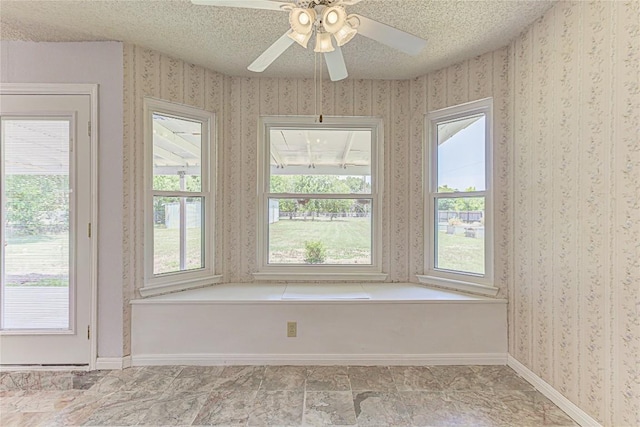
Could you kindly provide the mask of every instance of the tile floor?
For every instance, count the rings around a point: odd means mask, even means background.
[[[392,366],[388,367],[334,366],[232,366],[223,367],[166,366],[133,368],[120,371],[68,372],[0,372],[0,426],[51,426],[80,425],[99,426],[141,425],[164,426],[172,425],[281,426],[317,425],[366,426],[576,426],[567,415],[506,366],[438,366],[420,367]]]

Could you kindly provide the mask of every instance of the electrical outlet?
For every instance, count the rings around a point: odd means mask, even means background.
[[[287,337],[296,337],[297,335],[297,322],[287,322]]]

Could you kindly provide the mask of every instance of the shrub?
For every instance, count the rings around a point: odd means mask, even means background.
[[[306,241],[305,244],[305,257],[304,262],[311,264],[320,264],[325,262],[326,258],[326,249],[324,245],[321,241]]]

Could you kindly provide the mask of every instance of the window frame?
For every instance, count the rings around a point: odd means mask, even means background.
[[[184,290],[220,282],[223,276],[215,274],[215,205],[217,142],[215,129],[216,117],[214,113],[184,105],[145,96],[143,104],[144,176],[144,285],[139,291],[143,297]],[[171,197],[201,197],[203,209],[202,218],[203,234],[204,268],[158,274],[154,274],[154,219],[153,198],[157,195]],[[200,179],[201,187],[199,192],[179,191],[161,191],[153,189],[153,113],[160,114],[201,123],[202,127]]]
[[[416,276],[421,283],[439,286],[454,290],[471,292],[493,296],[497,295],[498,289],[493,285],[494,261],[493,174],[493,98],[483,99],[433,111],[426,115],[425,126],[425,137],[424,164],[428,166],[424,184],[425,234],[425,274]],[[470,197],[485,197],[484,229],[485,243],[484,251],[485,273],[481,274],[459,271],[435,268],[436,244],[436,215],[435,211],[438,198],[467,198]],[[475,116],[482,114],[485,116],[485,191],[438,193],[438,139],[437,130],[438,124]]]
[[[382,208],[384,184],[383,160],[384,146],[384,131],[382,117],[324,117],[323,123],[318,123],[316,116],[260,116],[258,126],[257,223],[257,270],[253,275],[256,280],[329,281],[385,281],[388,275],[382,272]],[[371,174],[371,194],[365,196],[372,199],[371,255],[372,263],[365,265],[298,265],[268,264],[268,204],[269,198],[282,193],[270,193],[270,129],[282,127],[296,129],[366,129],[372,131]],[[342,198],[366,198],[356,194],[342,194]],[[326,198],[325,194],[303,194],[306,197]]]

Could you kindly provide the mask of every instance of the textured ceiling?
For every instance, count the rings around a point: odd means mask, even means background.
[[[229,75],[253,76],[246,68],[257,56],[288,29],[288,17],[286,12],[192,5],[189,0],[102,0],[58,1],[1,0],[0,5],[0,36],[2,40],[74,41],[116,40],[140,45]],[[348,12],[360,14],[412,33],[427,40],[427,46],[418,56],[412,57],[359,35],[342,48],[350,78],[393,79],[412,78],[503,46],[544,13],[554,2],[549,0],[522,1],[518,0],[497,1],[413,0],[365,0],[347,8]],[[314,59],[313,50],[293,45],[262,74],[273,77],[312,77]]]

